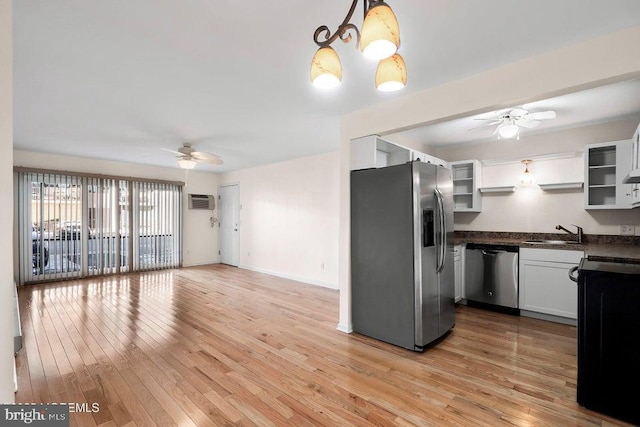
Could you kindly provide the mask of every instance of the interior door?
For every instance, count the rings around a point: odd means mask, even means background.
[[[239,184],[233,184],[219,187],[219,219],[219,246],[220,262],[237,267],[239,258]]]

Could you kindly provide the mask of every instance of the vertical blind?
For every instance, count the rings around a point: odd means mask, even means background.
[[[17,226],[16,253],[18,260],[18,280],[20,284],[143,270],[153,270],[180,267],[182,260],[182,186],[178,184],[141,181],[126,179],[79,176],[51,173],[17,172],[15,193]]]

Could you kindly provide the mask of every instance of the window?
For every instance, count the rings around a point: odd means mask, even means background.
[[[141,270],[153,270],[181,266],[182,183],[153,182],[120,178],[56,174],[31,171],[18,171],[16,179],[16,215],[18,231],[16,255],[18,259],[18,280],[20,284]]]

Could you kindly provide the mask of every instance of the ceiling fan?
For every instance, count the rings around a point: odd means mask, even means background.
[[[513,108],[515,109],[504,110],[496,113],[496,117],[492,118],[478,118],[473,120],[479,120],[488,121],[490,122],[468,130],[471,130],[488,126],[498,125],[492,134],[497,134],[501,137],[507,139],[515,137],[519,137],[519,132],[521,127],[530,129],[539,126],[544,120],[557,118],[555,111],[547,111],[533,112],[520,108]]]
[[[176,150],[173,150],[162,148],[164,150],[176,154],[178,159],[178,165],[184,169],[193,169],[197,163],[202,163],[215,164],[219,165],[223,163],[222,159],[216,154],[208,152],[196,151],[191,145],[191,143],[183,143],[183,145]]]

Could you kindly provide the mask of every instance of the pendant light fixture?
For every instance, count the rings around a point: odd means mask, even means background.
[[[525,169],[520,179],[520,184],[522,187],[526,187],[532,185],[533,183],[533,177],[530,171],[529,170],[529,164],[532,163],[532,160],[522,160],[521,163],[525,165]]]
[[[375,60],[381,60],[390,57],[396,53],[400,45],[399,25],[396,16],[390,7],[382,1],[378,2],[372,2],[363,22],[361,36],[361,48],[364,55],[368,58]]]
[[[405,87],[407,80],[406,67],[403,58],[398,53],[388,58],[381,60],[376,71],[376,88],[381,91],[386,92],[399,90]]]
[[[337,54],[333,48],[327,46],[319,49],[314,56],[312,60],[311,73],[311,79],[314,85],[323,89],[330,89],[339,85],[342,78],[342,69],[340,60]]]
[[[380,61],[376,74],[375,82],[377,90],[384,91],[393,91],[401,89],[406,86],[407,77],[406,66],[402,57],[397,52],[400,45],[399,27],[396,16],[390,7],[382,0],[363,0],[364,18],[361,31],[350,21],[359,0],[353,0],[346,17],[336,31],[332,34],[328,27],[323,25],[317,28],[314,33],[314,42],[320,47],[312,59],[310,77],[315,86],[326,89],[338,86],[342,78],[342,69],[340,60],[334,49],[330,46],[335,40],[339,39],[345,43],[349,43],[355,33],[356,43],[366,57]]]

